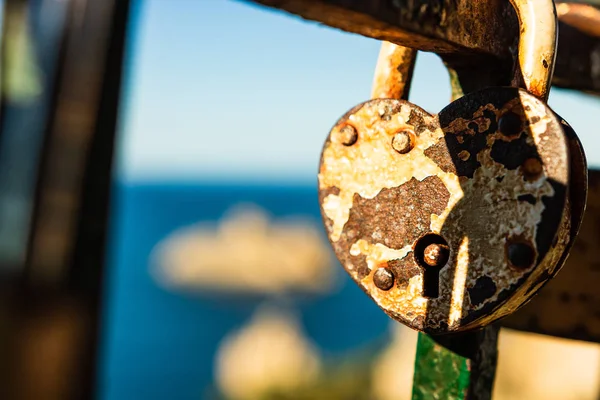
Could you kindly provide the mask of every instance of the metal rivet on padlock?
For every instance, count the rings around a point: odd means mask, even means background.
[[[358,134],[355,128],[351,125],[346,125],[339,129],[339,142],[346,146],[350,146],[357,142],[358,136]]]
[[[378,72],[373,97],[397,97],[370,100],[355,107],[342,117],[333,128],[323,150],[319,175],[319,196],[324,223],[337,257],[354,280],[387,314],[413,328],[430,333],[451,333],[481,327],[511,313],[528,301],[562,266],[579,227],[586,198],[587,168],[580,142],[570,127],[547,106],[546,101],[552,75],[556,42],[556,18],[552,1],[512,1],[521,22],[519,57],[512,87],[492,87],[465,95],[434,115],[403,99],[410,72],[398,77],[396,65],[388,65],[389,73]],[[414,51],[396,48],[398,57],[407,65],[414,63]],[[377,69],[384,66],[392,44],[384,44]],[[377,88],[378,81],[390,82],[393,76],[400,80],[388,91]],[[548,21],[545,25],[531,23],[540,20]]]

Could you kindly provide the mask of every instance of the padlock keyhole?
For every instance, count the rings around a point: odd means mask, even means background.
[[[424,268],[423,277],[423,297],[430,298],[435,298],[439,297],[439,275],[441,268],[428,266]]]
[[[444,238],[437,234],[430,233],[423,236],[414,244],[414,254],[416,263],[420,266],[423,272],[423,297],[431,298],[435,298],[439,297],[439,285],[440,279],[439,275],[442,269],[447,263],[449,258],[450,252],[449,246]]]

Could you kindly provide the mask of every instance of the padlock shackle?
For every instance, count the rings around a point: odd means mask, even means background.
[[[534,96],[546,102],[548,98],[555,65],[556,51],[558,40],[558,19],[555,5],[553,0],[510,0],[519,20],[520,35],[519,39],[517,59],[511,84],[524,89]],[[417,50],[383,41],[375,70],[372,89],[371,98],[384,98],[407,99],[416,57]]]
[[[553,0],[510,0],[519,19],[520,29],[520,34],[518,52],[518,65],[516,65],[512,84],[521,87],[538,98],[547,102],[554,70],[558,33],[558,20],[555,6]]]
[[[374,99],[379,98],[408,99],[409,89],[416,60],[417,50],[384,41],[382,43],[375,70],[372,87],[371,98]]]

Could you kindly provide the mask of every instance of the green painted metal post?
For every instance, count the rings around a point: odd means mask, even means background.
[[[428,400],[432,399],[449,400],[460,399],[479,400],[490,399],[493,387],[497,357],[497,338],[500,326],[493,325],[473,333],[468,333],[454,337],[434,337],[421,333],[418,338],[412,396],[412,400]]]

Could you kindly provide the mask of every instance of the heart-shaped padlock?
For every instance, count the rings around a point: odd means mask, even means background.
[[[581,221],[586,188],[586,165],[581,146],[575,134],[544,102],[551,77],[552,65],[531,75],[524,57],[520,57],[520,79],[528,91],[514,87],[492,87],[468,94],[450,104],[435,116],[407,101],[395,99],[375,99],[356,106],[337,122],[324,145],[319,175],[319,196],[324,223],[337,257],[354,280],[387,314],[413,328],[430,333],[458,332],[483,326],[514,311],[530,299],[562,266]],[[541,61],[554,60],[553,53],[542,53]]]

